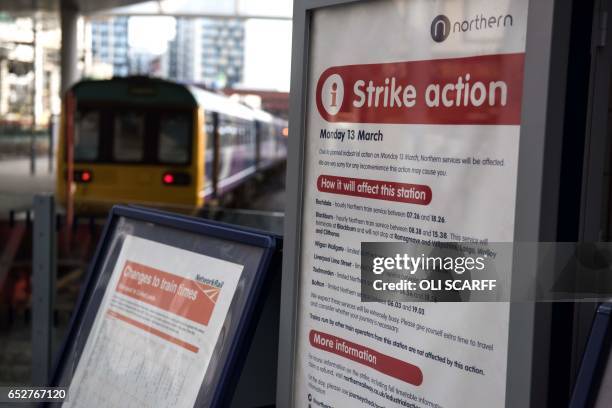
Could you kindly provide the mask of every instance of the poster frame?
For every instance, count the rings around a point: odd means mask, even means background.
[[[612,313],[612,303],[607,302],[599,305],[592,323],[590,334],[587,339],[584,356],[580,365],[575,386],[569,406],[571,408],[595,407],[599,391],[603,385],[602,381],[605,375],[605,371],[610,369],[606,367],[609,357],[610,349]]]
[[[572,2],[556,2],[552,0],[530,0],[528,10],[518,170],[517,175],[514,240],[521,242],[556,242],[557,234],[561,155],[568,59],[569,29],[572,12]],[[294,381],[297,341],[302,221],[303,215],[306,126],[308,91],[309,60],[312,16],[319,9],[327,7],[341,7],[368,0],[294,0],[293,19],[289,127],[289,140],[286,185],[286,201],[277,387],[277,406],[292,407],[294,400]],[[546,406],[550,386],[555,386],[548,383],[551,333],[551,304],[530,302],[513,302],[510,307],[505,407]],[[515,265],[537,271],[537,257],[521,260]],[[513,273],[512,287],[522,288],[530,283]]]
[[[238,328],[231,344],[227,359],[223,364],[218,383],[213,391],[213,406],[225,406],[231,402],[232,396],[231,392],[237,384],[240,377],[240,371],[245,361],[253,333],[257,325],[257,315],[264,303],[268,273],[274,257],[282,247],[282,238],[274,234],[270,234],[246,227],[236,226],[214,221],[135,206],[116,205],[110,210],[97,247],[84,280],[69,324],[67,333],[57,355],[49,385],[56,386],[60,383],[66,366],[74,357],[69,354],[74,347],[86,317],[90,312],[88,308],[93,292],[99,289],[96,285],[117,225],[121,218],[148,223],[180,231],[234,242],[263,249],[253,283],[249,289],[245,307],[239,321]],[[49,406],[48,402],[42,406]]]

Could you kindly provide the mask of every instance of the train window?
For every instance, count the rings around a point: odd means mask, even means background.
[[[251,122],[244,119],[225,116],[219,116],[220,123],[218,131],[220,138],[220,143],[221,147],[228,146],[245,145],[254,143],[255,133],[255,125]]]
[[[273,125],[269,125],[268,132],[268,139],[273,140],[275,140],[275,138],[278,131],[279,136],[280,134],[281,133],[277,127]]]
[[[161,115],[160,122],[158,153],[158,160],[163,163],[184,164],[189,161],[191,121],[189,115],[182,113],[165,113]]]
[[[86,111],[79,110],[76,114],[76,118],[74,130],[74,161],[90,161],[98,159],[100,115],[99,111],[90,110]]]
[[[220,139],[220,146],[223,147],[230,146],[236,144],[235,139],[236,139],[237,129],[233,119],[227,116],[220,116],[220,125],[218,130]]]
[[[127,112],[116,113],[114,120],[113,158],[117,161],[131,162],[142,161],[144,157],[145,116],[143,113]]]

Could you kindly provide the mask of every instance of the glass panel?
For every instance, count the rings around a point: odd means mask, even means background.
[[[145,117],[143,113],[125,112],[127,113],[116,113],[114,121],[114,133],[113,158],[118,161],[142,161],[144,157],[144,149]]]
[[[191,128],[189,115],[182,113],[167,113],[162,115],[160,122],[160,128],[158,152],[159,161],[165,163],[170,163],[183,164],[188,162],[189,158],[190,140],[191,142],[190,132]]]
[[[91,111],[77,111],[76,116],[76,121],[74,131],[74,161],[91,161],[96,160],[98,156],[99,138],[100,114],[98,111],[89,110]]]

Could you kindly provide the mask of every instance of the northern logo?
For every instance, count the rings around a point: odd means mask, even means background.
[[[436,42],[442,42],[447,38],[450,33],[451,29],[451,23],[449,19],[444,15],[437,15],[433,20],[431,24],[430,31],[432,39]]]
[[[447,16],[441,14],[436,16],[431,22],[430,33],[433,40],[438,43],[445,41],[451,34],[492,29],[509,27],[513,26],[513,18],[512,14],[492,16],[486,16],[482,13],[470,19],[462,20],[451,22]]]

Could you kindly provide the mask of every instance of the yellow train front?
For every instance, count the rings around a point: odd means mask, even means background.
[[[256,111],[223,96],[196,88],[158,79],[130,77],[96,81],[82,81],[73,86],[66,98],[59,141],[56,194],[60,203],[65,204],[72,199],[76,213],[98,213],[107,211],[115,203],[129,203],[147,205],[185,212],[195,212],[211,199],[220,198],[246,182],[261,169],[285,161],[286,150],[286,123],[260,111]],[[70,179],[72,188],[67,192]]]

